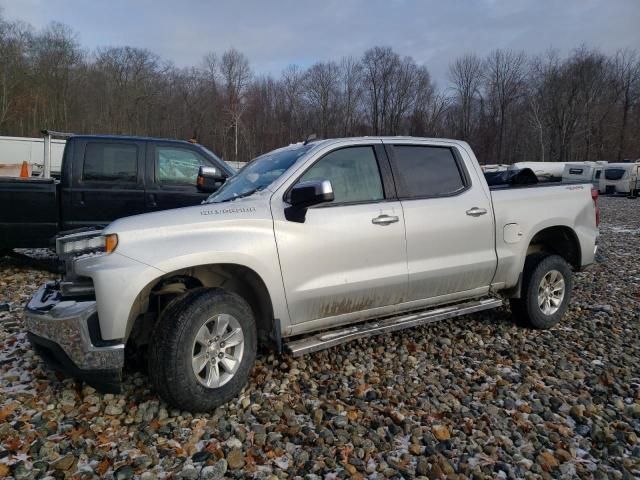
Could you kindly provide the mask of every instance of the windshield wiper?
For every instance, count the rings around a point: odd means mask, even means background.
[[[264,185],[259,187],[255,188],[232,197],[214,203],[221,203],[233,201],[242,198],[250,196],[264,189]]]

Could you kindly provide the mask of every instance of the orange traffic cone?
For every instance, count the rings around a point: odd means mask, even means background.
[[[28,178],[29,176],[29,172],[28,163],[25,161],[23,161],[20,173],[20,178]]]

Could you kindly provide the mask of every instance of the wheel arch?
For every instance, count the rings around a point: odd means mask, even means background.
[[[542,254],[555,254],[565,259],[574,270],[581,269],[582,253],[579,240],[576,233],[572,228],[565,225],[551,225],[540,229],[533,235],[522,255],[517,282],[515,286],[504,291],[505,296],[511,298],[520,298],[522,286],[524,269],[527,260],[531,255]]]
[[[557,225],[544,228],[536,233],[532,238],[527,248],[525,258],[533,253],[545,253],[558,255],[565,259],[574,269],[579,270],[581,265],[581,258],[582,254],[579,240],[577,234],[572,228],[565,225]]]
[[[149,338],[149,333],[161,313],[170,301],[195,288],[221,288],[239,295],[248,302],[255,316],[259,342],[263,344],[273,342],[280,349],[280,322],[274,318],[273,302],[268,288],[261,276],[253,269],[245,265],[230,263],[198,265],[166,273],[149,282],[140,292],[130,311],[126,337],[128,341],[139,342]]]

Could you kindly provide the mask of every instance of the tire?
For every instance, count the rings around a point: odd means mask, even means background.
[[[194,412],[205,412],[210,411],[236,397],[245,386],[255,361],[257,346],[257,336],[255,319],[248,303],[239,295],[217,288],[201,288],[190,291],[174,300],[165,308],[153,332],[149,346],[149,377],[158,394],[169,404],[177,408]],[[215,330],[224,328],[224,333],[217,335]],[[195,371],[201,366],[199,373]]]
[[[523,274],[521,298],[510,300],[511,309],[517,323],[534,329],[548,329],[557,324],[563,317],[570,301],[573,284],[572,272],[567,262],[561,257],[557,255],[547,255],[535,254],[527,257]],[[560,279],[563,283],[563,290],[561,299],[559,289],[552,289],[561,285]],[[539,303],[539,293],[544,302]],[[547,282],[543,285],[543,279]]]

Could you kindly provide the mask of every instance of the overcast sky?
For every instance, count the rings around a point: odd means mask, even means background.
[[[470,51],[483,55],[496,48],[524,49],[529,53],[540,53],[554,46],[564,54],[582,43],[610,52],[627,47],[640,49],[640,0],[443,0],[439,1],[379,0],[254,0],[248,1],[172,0],[0,0],[5,18],[23,20],[39,28],[53,21],[65,23],[77,33],[79,42],[85,47],[130,45],[149,49],[179,66],[197,65],[208,51],[222,52],[232,46],[247,54],[255,73],[278,73],[291,62],[306,66],[318,60],[337,59],[346,55],[358,55],[373,45],[390,46],[400,54],[413,56],[418,63],[425,64],[440,85],[445,83],[448,64],[455,57]]]

